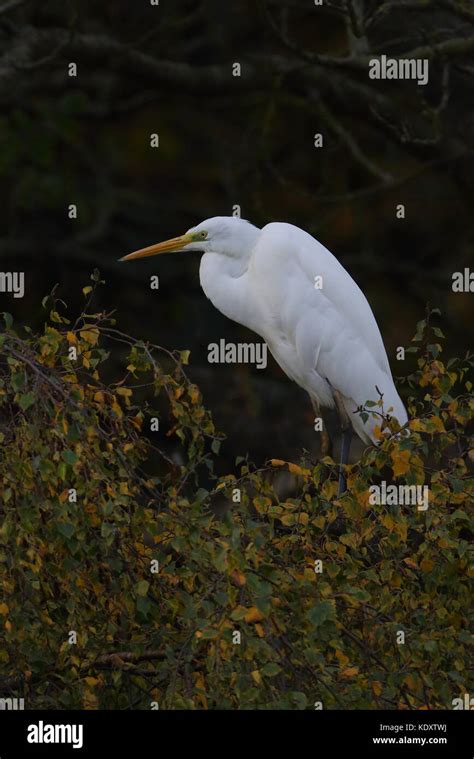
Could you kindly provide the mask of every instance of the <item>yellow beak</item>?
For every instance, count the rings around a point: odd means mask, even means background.
[[[136,259],[179,250],[184,246],[194,241],[189,233],[184,235],[174,238],[140,249],[125,256],[119,259],[121,261],[127,261]]]

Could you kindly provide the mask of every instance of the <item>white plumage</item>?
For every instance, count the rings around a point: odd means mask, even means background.
[[[378,389],[383,395],[383,410],[396,417],[402,426],[407,420],[406,410],[395,388],[382,338],[373,313],[362,291],[335,257],[320,243],[301,229],[286,223],[270,223],[260,230],[244,221],[224,217],[207,220],[190,231],[207,230],[214,248],[213,230],[228,227],[231,235],[235,226],[235,237],[241,229],[247,247],[244,253],[231,252],[233,243],[229,240],[229,253],[207,251],[201,260],[200,279],[203,290],[214,306],[229,318],[250,328],[265,340],[271,353],[286,374],[309,393],[322,406],[334,408],[333,390],[338,390],[354,429],[364,442],[375,441],[374,426],[381,423],[370,415],[365,425],[356,410],[367,401],[379,401]]]
[[[395,387],[381,335],[373,313],[362,291],[335,257],[320,243],[301,229],[286,223],[271,223],[260,229],[241,219],[232,217],[214,217],[204,221],[181,236],[132,253],[125,260],[177,250],[201,250],[200,283],[206,295],[221,313],[259,334],[285,373],[306,391],[318,405],[333,408],[336,390],[356,433],[365,442],[376,441],[373,428],[381,422],[370,415],[365,424],[356,409],[369,401],[379,401],[379,390],[383,395],[383,411],[397,418],[402,426],[408,421],[406,411]]]

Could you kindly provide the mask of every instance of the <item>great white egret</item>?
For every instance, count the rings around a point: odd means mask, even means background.
[[[219,311],[229,318],[247,327],[262,337],[279,365],[288,376],[308,392],[317,414],[320,407],[337,408],[341,420],[342,434],[339,492],[345,490],[344,467],[348,460],[352,428],[365,443],[379,442],[374,432],[381,419],[371,413],[362,415],[359,410],[369,401],[377,403],[382,395],[383,412],[395,417],[401,426],[407,422],[407,413],[394,384],[387,356],[377,323],[367,300],[358,286],[339,262],[324,246],[306,232],[289,223],[269,223],[261,229],[238,217],[213,217],[204,221],[180,236],[136,251],[119,260],[126,261],[168,252],[197,250],[203,252],[200,264],[200,282],[205,294]]]

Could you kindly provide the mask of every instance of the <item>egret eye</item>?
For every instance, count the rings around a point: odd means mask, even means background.
[[[206,239],[207,237],[207,232],[205,231],[201,231],[199,234],[201,239]]]

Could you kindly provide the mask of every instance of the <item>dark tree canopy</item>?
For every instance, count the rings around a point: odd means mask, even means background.
[[[263,379],[254,369],[216,369],[228,393],[217,396],[206,358],[206,345],[219,337],[250,339],[246,331],[222,318],[204,299],[197,281],[198,257],[168,258],[123,271],[115,260],[128,251],[181,232],[206,217],[232,213],[235,205],[258,226],[273,220],[291,221],[312,233],[333,251],[366,292],[382,330],[392,365],[396,346],[405,345],[428,300],[441,308],[454,353],[465,349],[464,328],[472,313],[470,294],[452,294],[451,277],[472,259],[474,14],[471,4],[457,0],[374,2],[332,0],[319,7],[303,1],[176,0],[172,3],[27,2],[6,2],[0,16],[3,53],[0,63],[3,199],[2,257],[27,269],[29,285],[17,315],[35,313],[37,296],[59,281],[69,301],[76,297],[75,281],[98,265],[110,285],[106,305],[120,305],[121,315],[134,331],[172,347],[191,348],[194,375],[225,429],[232,429],[233,453],[247,446],[258,458],[271,453],[262,441],[269,433],[284,456],[312,443],[306,432],[310,412],[300,391],[289,384],[273,362]],[[425,87],[411,81],[373,80],[368,77],[369,59],[382,53],[392,57],[429,59],[429,81]],[[277,411],[284,405],[297,409],[292,419],[301,434],[295,432]],[[148,278],[157,270],[161,277],[160,294],[148,293]],[[255,430],[252,442],[246,440],[244,418],[251,419]],[[78,219],[68,219],[67,207],[76,203]],[[150,134],[159,134],[159,149],[150,148]],[[396,206],[405,204],[405,220],[396,218]],[[324,148],[313,147],[317,133],[323,134]],[[77,77],[67,75],[69,63],[77,64]],[[241,76],[233,76],[234,63],[241,65]]]

